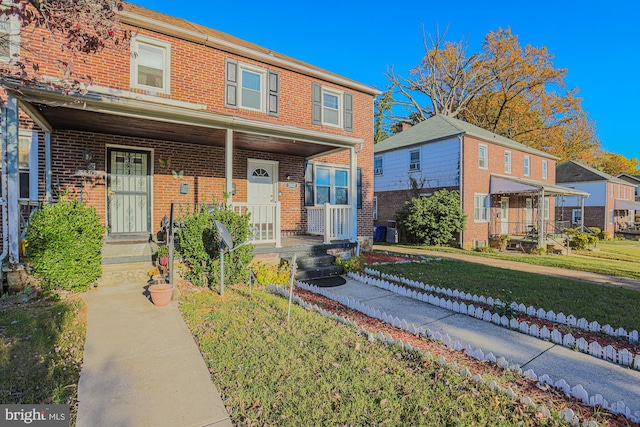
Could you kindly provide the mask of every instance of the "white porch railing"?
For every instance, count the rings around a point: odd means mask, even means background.
[[[352,210],[351,206],[337,205],[332,205],[328,203],[320,206],[307,207],[307,234],[320,235],[324,237],[324,243],[329,243],[333,240],[344,240],[352,238]]]
[[[257,244],[262,243],[275,243],[275,247],[281,247],[281,207],[280,202],[272,203],[257,203],[233,202],[231,206],[234,212],[241,215],[249,213],[251,217],[249,221],[251,226],[256,232],[253,242]]]

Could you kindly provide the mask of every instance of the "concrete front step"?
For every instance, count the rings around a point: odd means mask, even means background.
[[[298,269],[296,279],[298,280],[317,279],[322,278],[335,277],[340,275],[344,273],[344,269],[340,266],[336,265],[330,265],[328,266],[321,266]]]
[[[304,269],[312,267],[327,266],[332,265],[335,260],[335,256],[329,255],[325,252],[321,253],[302,255],[298,255],[296,261],[299,269]]]

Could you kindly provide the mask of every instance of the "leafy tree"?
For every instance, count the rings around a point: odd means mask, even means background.
[[[408,78],[396,75],[392,69],[386,73],[395,91],[396,105],[405,111],[411,120],[419,122],[435,114],[441,114],[461,119],[519,142],[548,152],[564,159],[585,160],[599,146],[593,122],[582,108],[577,88],[565,90],[564,78],[568,70],[554,68],[552,61],[553,57],[545,47],[521,46],[517,37],[507,28],[490,32],[486,36],[481,51],[469,54],[467,38],[457,42],[446,41],[443,35],[437,34],[435,38],[425,34],[425,54],[419,65],[410,71]]]
[[[26,1],[14,0],[11,5],[0,10],[0,18],[7,20],[17,19],[20,23],[20,45],[21,53],[11,58],[9,63],[0,65],[0,77],[19,80],[24,85],[43,83],[66,92],[83,90],[86,85],[91,83],[91,75],[76,75],[74,71],[74,61],[90,55],[99,53],[106,47],[126,47],[131,33],[122,28],[116,13],[124,8],[122,1],[102,0],[30,0]],[[49,61],[40,52],[38,47],[45,38],[57,44],[56,62],[61,80],[55,82],[42,80],[41,64]],[[11,43],[11,35],[4,32],[0,37],[0,45],[7,49]]]
[[[629,159],[622,155],[609,152],[600,152],[588,163],[595,168],[611,175],[616,176],[621,173],[627,173],[631,175],[637,175],[640,171],[638,167],[639,166],[639,162],[637,158],[633,158]]]
[[[401,230],[401,234],[408,243],[415,243],[431,245],[444,245],[450,243],[457,233],[465,229],[466,216],[460,205],[460,196],[458,191],[439,190],[429,197],[419,197],[405,203],[404,207],[398,213],[396,217],[398,226]]]

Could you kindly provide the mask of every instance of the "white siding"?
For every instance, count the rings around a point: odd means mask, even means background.
[[[459,186],[459,175],[460,148],[458,137],[446,140],[408,147],[376,154],[375,156],[381,156],[383,164],[383,175],[374,175],[374,187],[376,192],[383,191],[393,191],[409,189],[410,185],[409,175],[419,183],[424,182],[423,188],[455,186]],[[420,148],[420,170],[409,173],[410,152]]]
[[[572,188],[590,193],[589,197],[584,199],[584,206],[604,206],[606,199],[606,181],[597,181],[599,182],[565,183],[558,183],[562,186]],[[581,206],[580,197],[564,197],[564,206]],[[557,197],[556,206],[562,206],[562,197]]]

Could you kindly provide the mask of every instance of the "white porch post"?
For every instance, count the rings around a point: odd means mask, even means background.
[[[227,197],[226,201],[228,204],[232,203],[233,197],[232,198],[233,186],[233,129],[226,129],[225,150],[225,190]]]
[[[581,219],[580,223],[581,229],[580,231],[584,231],[584,196],[581,196]],[[605,211],[605,225],[606,223],[606,217],[607,213]]]
[[[539,222],[538,239],[538,243],[539,247],[542,247],[544,242],[545,232],[544,228],[545,222],[544,223],[545,206],[544,193],[544,189],[542,189],[539,194],[540,199],[539,202]],[[542,207],[540,210],[540,206]]]
[[[325,203],[323,212],[324,218],[324,239],[323,244],[331,244],[331,235],[332,227],[330,203]]]
[[[353,242],[357,242],[358,231],[357,222],[357,195],[357,153],[355,147],[350,148],[350,179],[351,197],[350,201],[352,214],[351,222],[352,222],[351,230],[352,232],[351,239]]]
[[[276,211],[275,215],[275,219],[274,230],[276,243],[275,244],[276,248],[280,248],[282,247],[281,240],[281,202],[277,200],[275,210]]]
[[[45,139],[45,200],[48,204],[52,202],[52,175],[51,152],[51,136],[50,132],[46,131],[44,135]]]
[[[4,131],[1,138],[6,138],[6,159],[5,164],[7,167],[6,175],[7,180],[6,187],[6,196],[8,224],[8,260],[10,264],[19,264],[19,244],[20,222],[19,220],[20,210],[18,199],[19,185],[18,150],[18,126],[19,128],[17,99],[10,91],[7,95],[6,105],[3,109],[3,117]]]

